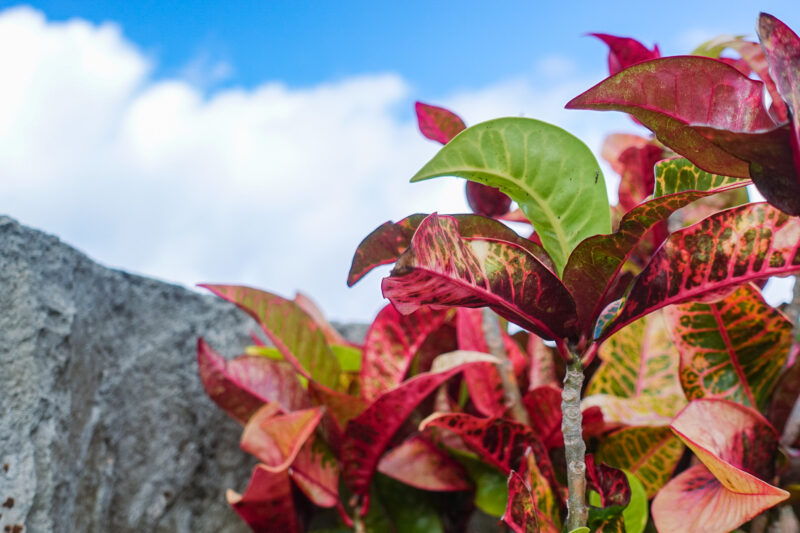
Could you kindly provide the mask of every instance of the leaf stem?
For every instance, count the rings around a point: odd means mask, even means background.
[[[567,368],[562,393],[562,431],[564,439],[567,468],[568,494],[567,506],[568,510],[567,521],[569,531],[585,526],[588,518],[588,509],[585,502],[586,482],[585,473],[586,469],[585,458],[586,447],[582,435],[581,391],[584,379],[583,370],[580,356],[573,354],[572,359]]]
[[[522,424],[530,426],[530,420],[527,412],[523,406],[519,389],[511,363],[504,347],[498,317],[490,308],[486,307],[482,309],[482,326],[489,353],[501,361],[496,366],[502,382],[505,405],[514,420]]]

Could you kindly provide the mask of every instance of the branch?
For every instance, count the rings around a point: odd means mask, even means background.
[[[486,307],[482,309],[482,326],[489,353],[501,361],[496,367],[501,378],[504,395],[504,403],[514,420],[522,424],[530,426],[530,420],[528,414],[523,405],[511,362],[508,358],[504,345],[497,315],[490,308]]]
[[[586,447],[582,435],[581,391],[584,378],[580,357],[574,356],[567,368],[562,393],[562,432],[564,437],[565,451],[567,465],[568,499],[567,505],[568,509],[567,523],[569,532],[586,525],[588,517],[588,510],[585,500],[586,484],[585,473],[586,469],[585,458]]]

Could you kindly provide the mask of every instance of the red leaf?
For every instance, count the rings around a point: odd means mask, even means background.
[[[506,409],[501,378],[496,368],[492,364],[484,363],[464,370],[464,381],[469,391],[470,400],[480,413],[487,416],[502,416]],[[483,312],[479,309],[458,308],[457,313],[457,332],[459,349],[488,353],[489,351],[485,338],[483,326]]]
[[[643,203],[626,213],[621,220],[617,231],[609,235],[596,235],[581,242],[572,253],[563,274],[564,283],[575,299],[579,316],[586,331],[592,327],[603,309],[608,305],[613,294],[614,280],[636,247],[654,226],[665,220],[675,211],[698,199],[727,190],[744,186],[746,181],[734,181],[702,171],[684,159],[670,159],[659,162],[656,167],[657,181],[653,199]],[[672,182],[669,187],[666,181]]]
[[[737,286],[747,282],[776,275],[785,275],[800,270],[800,219],[790,217],[766,203],[754,203],[726,210],[709,217],[697,224],[673,233],[634,282],[620,311],[599,338],[604,339],[625,325],[648,313],[668,305],[698,299],[713,293],[729,292]]]
[[[490,217],[500,217],[508,213],[511,205],[511,199],[497,188],[488,186],[477,182],[467,181],[466,186],[466,195],[468,203],[473,212],[479,215]]]
[[[229,489],[225,497],[233,509],[251,528],[256,533],[267,533],[277,531],[289,533],[298,533],[300,529],[295,510],[291,492],[291,485],[287,471],[275,472],[268,471],[263,465],[258,465],[254,468],[250,481],[244,494],[240,495]]]
[[[467,362],[446,370],[419,374],[377,398],[362,414],[350,421],[346,428],[345,441],[342,449],[343,479],[353,492],[360,495],[366,495],[369,491],[369,485],[379,460],[394,434],[405,421],[409,414],[430,394],[448,379],[476,362]],[[484,356],[479,362],[485,362],[490,357]]]
[[[398,261],[390,277],[383,279],[383,293],[401,313],[409,313],[424,305],[440,308],[453,306],[472,307],[488,306],[507,319],[546,338],[559,339],[575,336],[577,330],[575,321],[567,317],[574,317],[574,302],[557,276],[524,248],[515,244],[482,238],[464,238],[459,231],[459,223],[456,219],[432,214],[422,223],[415,234],[410,246]]]
[[[592,454],[587,454],[585,458],[586,466],[587,483],[589,488],[595,490],[600,495],[602,507],[615,506],[624,506],[628,505],[631,495],[631,490],[626,476],[624,472],[620,470],[609,466],[603,463],[596,464]]]
[[[300,450],[291,466],[290,475],[296,484],[312,503],[318,506],[328,508],[336,506],[339,501],[338,488],[340,471],[339,462],[323,440],[312,434]]]
[[[748,65],[749,69],[756,73],[764,83],[772,99],[772,108],[778,121],[784,121],[788,120],[788,115],[786,106],[782,99],[772,78],[769,71],[769,66],[766,57],[762,48],[758,43],[741,40],[736,40],[725,44],[729,47],[737,51],[741,56],[742,60]]]
[[[522,400],[530,419],[530,424],[546,447],[549,449],[564,446],[561,428],[562,419],[561,406],[561,389],[554,385],[536,387],[527,392]]]
[[[200,285],[245,311],[259,323],[267,336],[286,360],[304,377],[335,389],[338,385],[341,371],[338,361],[326,342],[322,329],[313,319],[294,302],[264,291],[247,287],[228,285]]]
[[[566,107],[572,109],[616,110],[630,113],[656,134],[659,140],[706,171],[734,177],[750,177],[748,164],[720,148],[697,132],[692,125],[703,125],[725,130],[751,132],[772,128],[776,125],[767,112],[762,97],[762,83],[742,75],[737,69],[715,59],[691,56],[679,56],[657,59],[635,65],[605,80],[569,102]]]
[[[417,435],[408,439],[398,446],[386,453],[377,466],[377,470],[382,473],[406,484],[423,490],[434,491],[459,491],[472,489],[472,485],[467,474],[459,464],[421,435]]]
[[[498,468],[507,476],[513,470],[519,470],[526,449],[531,448],[541,471],[553,488],[557,486],[555,475],[547,451],[534,430],[529,427],[509,420],[497,418],[483,419],[464,414],[435,413],[424,420],[420,425],[421,430],[430,427],[440,427],[456,433],[462,438],[465,444],[485,462]]]
[[[422,103],[416,101],[415,108],[421,133],[427,138],[445,144],[467,127],[462,119],[448,110],[443,108]]]
[[[257,411],[249,420],[242,435],[241,442],[241,449],[257,458],[271,471],[284,471],[291,465],[301,448],[320,422],[323,412],[322,408],[316,407],[290,413],[284,415],[278,414],[279,408],[276,404],[267,404]]]
[[[395,387],[402,382],[415,355],[428,336],[442,326],[453,313],[445,311],[436,311],[429,309],[420,309],[408,315],[401,315],[392,305],[387,305],[378,314],[367,333],[365,338],[361,372],[361,384],[362,396],[367,400],[373,400],[385,391]]]
[[[604,42],[609,48],[608,63],[610,75],[613,75],[635,64],[660,57],[660,52],[656,44],[651,52],[643,44],[631,38],[619,37],[606,34],[596,33],[588,34],[596,37]]]
[[[513,471],[509,474],[508,483],[508,490],[509,494],[507,506],[501,520],[508,525],[511,530],[516,533],[536,533],[541,531],[538,523],[536,505],[531,492],[530,488],[522,477],[517,472]]]
[[[258,356],[241,356],[228,362],[217,353],[201,338],[198,342],[197,357],[199,375],[207,394],[223,410],[242,425],[246,424],[251,415],[266,403],[275,402],[286,412],[302,409],[310,406],[309,398],[296,376],[295,372],[288,364]]]
[[[627,212],[652,194],[655,180],[654,175],[654,167],[657,162],[664,158],[663,148],[649,144],[641,148],[631,147],[622,152],[619,157],[619,163],[623,168],[619,190],[619,204]]]
[[[559,379],[557,379],[555,361],[556,355],[553,349],[544,344],[544,340],[530,332],[527,336],[527,354],[529,361],[529,373],[528,386],[530,390],[540,386],[551,385],[558,387]]]

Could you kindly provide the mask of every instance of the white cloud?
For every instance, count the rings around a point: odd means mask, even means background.
[[[190,286],[198,282],[249,283],[290,297],[298,288],[313,297],[332,319],[367,321],[383,304],[379,290],[380,274],[374,273],[351,290],[344,283],[355,246],[368,232],[387,219],[397,220],[413,212],[463,212],[466,208],[461,180],[443,179],[411,185],[408,180],[437,150],[436,144],[422,138],[411,119],[399,119],[399,110],[410,109],[415,96],[403,78],[391,73],[357,77],[293,90],[278,82],[267,82],[251,90],[225,88],[204,97],[206,85],[227,72],[208,59],[190,65],[179,80],[152,80],[153,62],[112,24],[93,25],[81,20],[53,23],[31,8],[15,8],[0,13],[0,48],[13,53],[0,54],[0,70],[5,75],[0,94],[0,212],[57,235],[103,263]],[[459,92],[436,104],[451,106],[471,124],[496,116],[525,114],[568,128],[598,152],[603,135],[612,129],[637,130],[623,115],[562,110],[565,102],[601,78],[600,70],[594,79],[566,78],[545,91],[529,78],[510,79],[481,89]]]

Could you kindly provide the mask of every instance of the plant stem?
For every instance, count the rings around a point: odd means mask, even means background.
[[[568,510],[567,521],[569,531],[586,525],[588,517],[588,509],[585,502],[586,484],[585,472],[586,468],[584,457],[586,448],[582,435],[581,390],[584,379],[583,370],[580,357],[573,354],[572,361],[568,364],[562,392],[562,431],[564,439],[567,468],[568,494],[567,506]]]
[[[502,382],[504,397],[504,403],[514,420],[522,424],[530,425],[529,416],[522,403],[518,385],[513,371],[513,367],[504,348],[498,317],[490,308],[486,307],[482,309],[482,326],[489,353],[501,361],[496,366]]]

